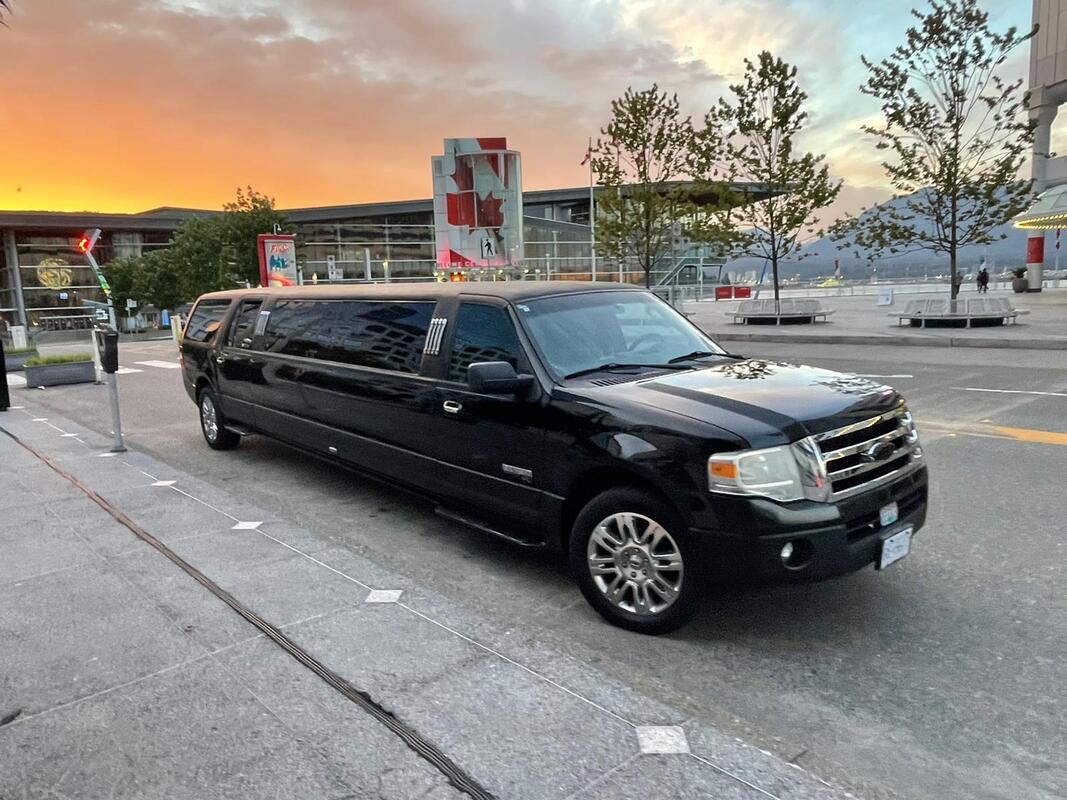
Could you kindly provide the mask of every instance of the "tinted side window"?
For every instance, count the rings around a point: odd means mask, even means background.
[[[429,302],[395,303],[384,301],[286,301],[276,304],[271,311],[264,332],[264,348],[268,351],[417,374],[434,304]]]
[[[320,301],[283,301],[276,304],[271,311],[264,330],[263,346],[266,351],[306,357],[323,357],[322,352],[326,346],[330,324],[331,304]]]
[[[512,321],[502,307],[473,303],[463,303],[458,313],[449,367],[449,380],[463,382],[467,380],[467,369],[472,362],[506,361],[518,370],[522,355],[521,347]]]
[[[412,302],[408,303],[343,301],[337,304],[331,339],[331,358],[340,362],[410,373],[418,372],[427,333],[434,306],[432,302]]]
[[[199,302],[194,308],[187,323],[183,337],[194,341],[205,342],[212,341],[230,304],[230,300],[205,300]]]
[[[254,335],[254,331],[262,301],[243,301],[231,324],[227,345],[246,349],[251,348]]]

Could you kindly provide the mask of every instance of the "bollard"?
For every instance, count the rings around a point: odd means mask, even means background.
[[[118,361],[118,333],[112,328],[105,328],[96,330],[96,337],[101,357],[101,363],[103,370],[108,376],[109,391],[114,440],[111,452],[126,452],[122,434],[117,381]]]
[[[181,344],[182,326],[182,320],[180,315],[176,314],[172,314],[169,321],[173,338],[176,344]]]
[[[5,357],[3,341],[0,339],[0,411],[6,411],[10,405],[10,398],[9,389],[7,381],[6,358]]]

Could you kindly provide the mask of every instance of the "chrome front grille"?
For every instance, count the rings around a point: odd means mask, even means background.
[[[876,487],[910,471],[917,466],[922,453],[912,418],[906,407],[902,405],[890,412],[813,436],[825,462],[833,500],[840,500]]]

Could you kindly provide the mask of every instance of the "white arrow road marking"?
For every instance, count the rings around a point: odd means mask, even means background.
[[[150,360],[146,361],[142,361],[134,362],[140,365],[166,369],[179,369],[180,365],[176,362],[172,362],[156,360]]]
[[[892,379],[909,379],[915,376],[908,374],[889,374],[885,375],[871,374],[856,374],[856,377]]]
[[[122,366],[120,366],[117,371],[117,374],[127,374],[140,373],[144,370]]]

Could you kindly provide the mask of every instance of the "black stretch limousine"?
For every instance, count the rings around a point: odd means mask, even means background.
[[[707,581],[754,577],[800,581],[888,565],[905,556],[927,513],[927,475],[915,425],[902,397],[892,389],[855,376],[730,355],[667,304],[645,290],[615,284],[505,282],[249,289],[203,295],[190,315],[181,345],[184,383],[199,408],[204,438],[213,449],[232,449],[246,433],[264,433],[328,459],[415,489],[435,502],[440,513],[520,544],[566,550],[578,585],[595,609],[616,625],[651,634],[673,630],[695,610]]]

